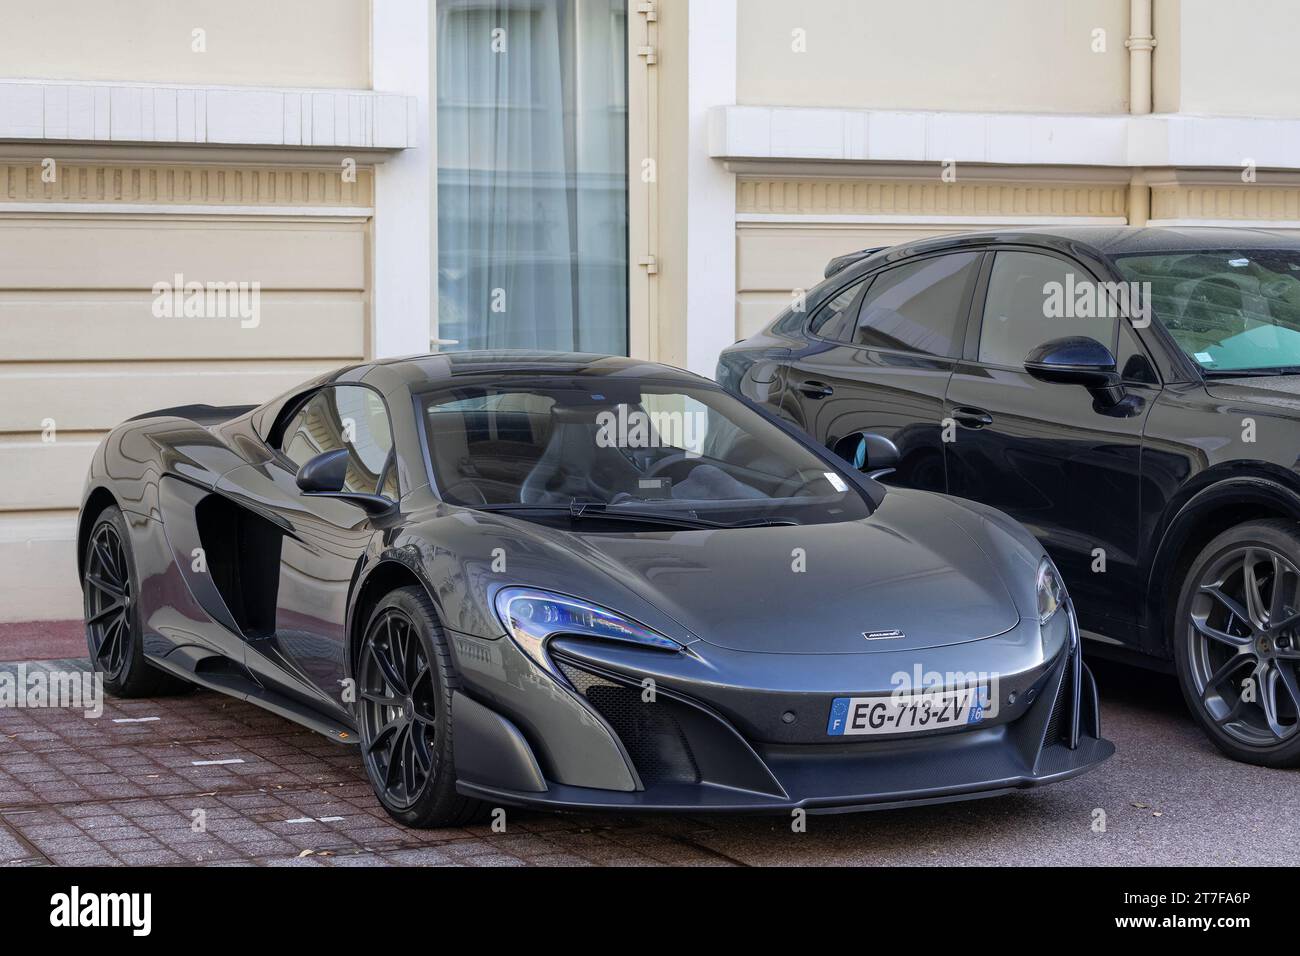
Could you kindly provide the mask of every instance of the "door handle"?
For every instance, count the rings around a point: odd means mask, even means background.
[[[798,390],[810,397],[819,399],[829,397],[834,393],[833,387],[824,383],[816,381],[807,381],[797,386]]]
[[[962,426],[973,429],[979,429],[993,424],[993,417],[981,409],[970,407],[958,407],[953,410],[953,419]]]

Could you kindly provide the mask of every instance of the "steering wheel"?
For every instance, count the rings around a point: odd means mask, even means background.
[[[654,463],[646,470],[645,475],[647,479],[658,477],[666,471],[688,461],[688,452],[675,452],[660,459]]]

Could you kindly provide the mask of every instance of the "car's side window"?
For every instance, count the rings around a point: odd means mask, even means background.
[[[822,338],[833,340],[843,340],[846,336],[846,329],[851,323],[851,317],[857,315],[857,305],[864,289],[870,280],[864,279],[847,286],[816,310],[809,325],[809,332]]]
[[[1018,368],[1022,368],[1029,353],[1046,342],[1065,337],[1084,336],[1095,339],[1115,351],[1117,323],[1113,309],[1099,307],[1097,296],[1102,294],[1093,276],[1067,260],[1050,255],[1015,251],[997,252],[991,270],[983,311],[978,354],[980,363]]]
[[[910,352],[933,356],[954,358],[959,356],[964,333],[967,305],[979,271],[980,253],[954,253],[925,259],[891,268],[879,274],[863,298],[851,342],[857,346]]]
[[[299,468],[313,457],[328,451],[346,449],[350,452],[344,491],[361,494],[383,493],[395,497],[395,479],[380,490],[380,480],[393,447],[389,418],[382,398],[373,390],[362,386],[341,385],[322,388],[310,397],[288,422],[281,436],[280,447],[283,454]]]

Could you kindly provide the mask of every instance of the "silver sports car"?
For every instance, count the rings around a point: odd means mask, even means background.
[[[998,511],[934,494],[885,487],[865,472],[887,470],[893,451],[877,438],[850,438],[831,452],[701,377],[628,358],[522,353],[465,353],[370,363],[331,373],[257,408],[183,407],[154,412],[118,426],[95,453],[78,526],[90,655],[112,692],[136,696],[196,684],[251,701],[358,749],[379,800],[395,818],[416,827],[467,822],[490,806],[755,811],[858,809],[984,796],[1068,778],[1094,767],[1114,751],[1100,736],[1097,699],[1066,592],[1041,545]]]

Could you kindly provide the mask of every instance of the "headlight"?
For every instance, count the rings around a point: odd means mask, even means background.
[[[1058,573],[1050,559],[1044,558],[1039,566],[1037,577],[1037,600],[1040,625],[1046,625],[1067,600],[1067,593]]]
[[[570,597],[527,588],[513,587],[503,589],[496,595],[495,604],[498,615],[507,632],[524,652],[547,671],[554,672],[545,651],[545,644],[550,637],[557,634],[575,635],[635,644],[656,649],[676,652],[684,649],[682,644],[602,607]]]

